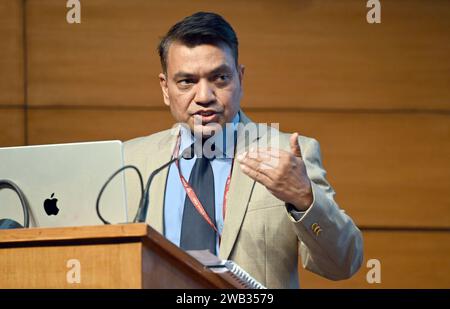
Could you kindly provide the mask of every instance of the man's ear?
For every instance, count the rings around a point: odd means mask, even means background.
[[[166,75],[164,73],[160,73],[158,77],[159,77],[160,85],[162,90],[164,102],[165,105],[170,106],[170,102],[168,92],[168,88]]]
[[[241,88],[243,85],[243,80],[245,68],[245,66],[241,64],[238,67],[238,72]]]
[[[241,100],[243,96],[243,80],[245,68],[245,66],[241,64],[238,67],[239,83],[240,89],[240,91],[239,96]]]

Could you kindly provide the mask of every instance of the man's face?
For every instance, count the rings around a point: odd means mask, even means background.
[[[236,68],[235,61],[230,48],[224,44],[219,46],[203,44],[193,47],[189,47],[177,42],[170,43],[167,59],[167,74],[159,74],[165,104],[170,107],[172,114],[176,121],[186,123],[194,132],[194,122],[196,133],[201,131],[204,136],[210,136],[212,130],[216,131],[232,120],[240,108],[240,102],[242,95],[243,66]]]

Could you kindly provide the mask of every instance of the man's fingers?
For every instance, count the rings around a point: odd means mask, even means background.
[[[277,155],[273,156],[268,152],[261,152],[257,151],[259,152],[254,152],[244,153],[238,156],[238,161],[242,164],[246,165],[256,170],[262,170],[275,169],[279,167],[279,158]],[[270,177],[269,173],[265,173],[266,175]]]
[[[270,178],[270,172],[273,168],[272,166],[268,165],[265,161],[260,159],[261,158],[252,158],[247,156],[239,161],[241,166],[251,170],[253,170],[258,173],[261,173],[265,175]]]
[[[290,141],[291,153],[297,157],[301,157],[301,151],[300,146],[298,142],[298,133],[296,132],[290,136]]]
[[[241,167],[242,171],[251,178],[260,183],[266,187],[271,187],[272,181],[269,177],[262,172],[256,170],[249,167],[250,166],[244,165],[242,163]]]

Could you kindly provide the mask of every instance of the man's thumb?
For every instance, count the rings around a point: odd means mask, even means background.
[[[301,157],[301,151],[300,146],[298,142],[298,133],[296,132],[290,136],[290,145],[292,154],[293,154],[297,157]]]

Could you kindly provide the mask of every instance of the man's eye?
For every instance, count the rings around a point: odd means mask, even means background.
[[[185,79],[178,81],[178,84],[182,86],[185,86],[193,84],[193,80],[189,79]]]
[[[216,76],[216,80],[220,82],[225,82],[229,81],[230,78],[229,75],[225,74],[220,74]]]

